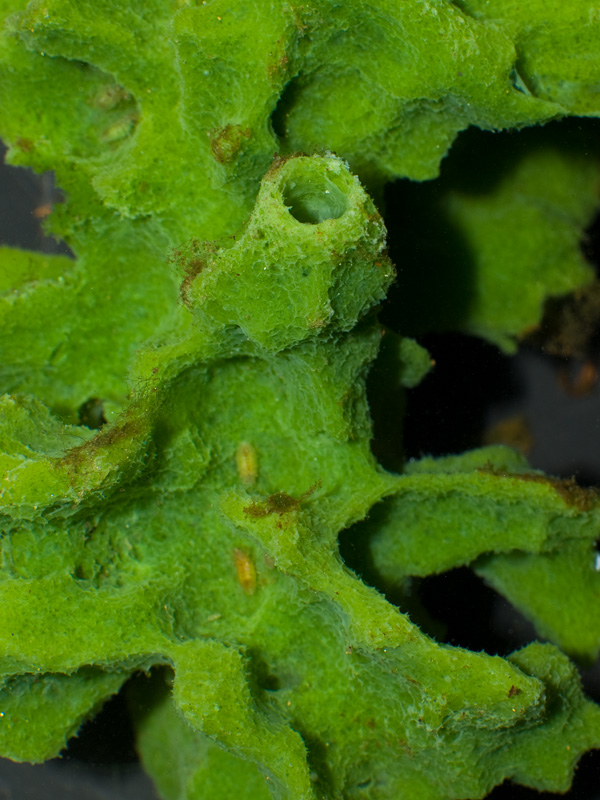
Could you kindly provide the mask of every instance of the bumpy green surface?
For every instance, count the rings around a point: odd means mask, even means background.
[[[507,448],[493,446],[459,456],[437,459],[428,458],[407,463],[401,490],[376,508],[357,534],[370,537],[372,552],[378,570],[390,583],[401,585],[409,576],[421,577],[460,566],[470,565],[533,620],[540,634],[556,642],[574,657],[595,659],[600,649],[600,628],[595,610],[600,589],[600,573],[597,569],[595,541],[600,521],[597,491],[580,489],[572,480],[557,481],[530,469],[525,460]],[[424,496],[428,497],[426,510],[421,508]]]
[[[410,588],[410,578],[469,564],[529,613],[543,635],[579,658],[597,653],[597,576],[589,574],[600,515],[597,496],[535,473],[512,452],[499,448],[408,464],[399,474],[386,473],[373,458],[365,380],[384,340],[378,371],[402,387],[415,386],[431,365],[419,345],[383,329],[373,313],[394,280],[381,217],[353,172],[379,197],[390,177],[433,178],[456,133],[471,124],[486,128],[518,127],[570,114],[598,114],[598,21],[586,1],[564,10],[541,2],[501,11],[444,2],[197,3],[5,2],[6,25],[0,41],[0,126],[12,163],[55,170],[68,199],[52,217],[52,228],[73,248],[76,260],[2,249],[0,265],[0,514],[0,754],[36,762],[57,754],[84,719],[132,675],[155,667],[149,679],[137,677],[131,696],[142,758],[164,798],[226,797],[444,799],[480,797],[506,778],[542,789],[566,790],[579,754],[600,744],[600,709],[583,696],[575,667],[554,644],[532,644],[505,659],[438,644],[344,565],[337,549],[341,529],[367,545],[382,582]],[[575,241],[595,208],[596,161],[547,154],[532,144],[514,173],[477,207],[457,193],[453,208],[483,266],[474,285],[481,294],[465,326],[505,346],[538,319],[543,299],[587,282],[588,270],[575,255]],[[511,261],[504,270],[485,250],[496,213],[504,226],[517,183],[526,219],[517,253],[561,219],[565,260],[537,273],[538,286]],[[95,404],[100,397],[106,425],[95,431],[79,423],[78,409]],[[503,279],[522,302],[515,310],[493,299]],[[531,211],[527,198],[544,196],[546,207]]]

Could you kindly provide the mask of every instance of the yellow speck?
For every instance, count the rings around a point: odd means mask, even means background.
[[[247,442],[241,442],[238,446],[235,454],[237,470],[243,484],[247,486],[251,485],[256,481],[258,474],[258,464],[256,451],[254,447]]]

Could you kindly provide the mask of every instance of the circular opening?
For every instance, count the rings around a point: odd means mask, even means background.
[[[104,412],[103,400],[93,397],[90,398],[81,405],[78,411],[79,423],[82,425],[95,430],[100,429],[107,421]]]
[[[327,219],[336,219],[342,216],[348,208],[348,202],[346,197],[339,187],[326,175],[322,175],[306,180],[296,181],[290,180],[284,188],[283,197],[285,205],[289,208],[289,212],[299,223],[318,224]]]

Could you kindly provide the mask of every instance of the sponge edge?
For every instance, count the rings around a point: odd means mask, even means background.
[[[254,209],[243,231],[211,254],[205,246],[188,249],[180,262],[186,275],[182,287],[184,302],[203,325],[210,328],[235,326],[249,339],[268,351],[279,351],[320,334],[325,328],[329,331],[348,331],[372,308],[383,299],[395,275],[393,267],[385,252],[385,226],[371,200],[343,161],[333,156],[297,157],[276,161],[262,182]]]

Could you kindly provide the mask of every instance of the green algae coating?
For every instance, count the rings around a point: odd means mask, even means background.
[[[411,491],[422,510],[434,502],[436,472],[449,473],[458,493],[465,467],[451,461],[424,463],[395,476],[379,469],[371,453],[364,377],[380,346],[382,330],[370,311],[388,287],[393,272],[383,252],[384,228],[367,196],[339,159],[298,157],[275,165],[263,181],[254,212],[236,239],[210,248],[210,260],[188,280],[199,245],[192,243],[177,256],[186,294],[171,329],[146,345],[135,362],[141,390],[120,418],[97,432],[87,431],[83,444],[41,404],[7,397],[17,441],[5,439],[20,461],[19,495],[6,496],[0,591],[2,658],[6,703],[28,714],[9,713],[0,719],[0,747],[11,758],[41,760],[57,752],[82,718],[135,671],[165,664],[174,670],[172,698],[146,693],[151,712],[137,715],[144,763],[166,797],[201,796],[207,762],[227,772],[246,797],[258,779],[276,797],[395,796],[445,798],[482,795],[509,775],[533,786],[567,787],[578,753],[600,742],[600,710],[583,698],[574,670],[555,647],[531,645],[512,661],[437,644],[342,565],[336,535],[362,518],[383,497],[411,510]],[[515,490],[506,471],[517,457],[502,449],[465,457],[468,469],[480,463],[479,480],[467,480],[463,493],[479,496],[479,513],[528,487],[533,530],[514,523],[510,545],[532,551],[592,536],[598,512],[595,499],[579,509],[544,479],[525,482],[521,463]],[[295,186],[342,187],[345,211],[337,216],[299,222],[285,192],[293,179]],[[183,740],[176,777],[167,777],[172,765],[151,757],[166,735],[157,718],[171,725],[174,741]],[[407,343],[397,348],[406,365],[399,373],[409,385],[427,368],[422,350]],[[568,742],[540,777],[540,759],[557,728],[568,731]],[[65,481],[42,506],[36,465]],[[254,479],[249,486],[236,454],[241,443],[252,449]],[[237,302],[207,287],[235,281]],[[86,682],[62,699],[69,677],[83,675]],[[277,324],[260,328],[256,319],[272,319],[272,307],[278,307]],[[343,293],[340,274],[361,288]],[[432,570],[447,565],[438,547]],[[561,703],[548,705],[546,696],[560,691]],[[544,507],[555,522],[544,533]],[[49,742],[47,719],[58,719]],[[280,287],[295,286],[296,302]],[[40,694],[30,692],[33,675]],[[443,536],[443,513],[436,523]]]
[[[242,797],[448,800],[481,797],[506,778],[540,789],[567,790],[580,753],[600,744],[600,709],[584,697],[575,668],[555,644],[532,644],[505,659],[438,644],[345,566],[338,552],[339,531],[366,541],[383,581],[407,585],[410,578],[468,563],[528,611],[543,635],[579,658],[597,653],[596,626],[568,627],[573,614],[595,614],[596,582],[589,576],[571,591],[596,538],[600,505],[596,496],[534,472],[512,452],[499,448],[407,464],[397,475],[382,470],[373,455],[365,381],[376,357],[401,388],[415,386],[431,365],[423,347],[380,326],[374,313],[394,278],[381,219],[363,184],[379,199],[387,179],[432,179],[457,133],[470,125],[494,129],[539,123],[571,113],[598,115],[597,17],[583,0],[568,14],[540,2],[498,13],[463,2],[420,2],[208,3],[5,2],[0,47],[0,126],[12,163],[54,170],[67,196],[50,225],[71,247],[77,259],[0,251],[1,412],[0,425],[0,753],[16,760],[40,761],[56,755],[82,722],[132,675],[131,700],[143,762],[165,798]],[[516,173],[529,198],[556,188],[549,205],[525,225],[546,231],[563,212],[565,251],[571,253],[595,206],[596,165],[548,155],[542,183],[535,151]],[[554,269],[515,314],[496,315],[494,266],[481,269],[481,297],[468,324],[507,348],[523,326],[536,323],[543,298],[585,283],[589,272],[574,255],[561,283]],[[503,187],[480,212],[456,194],[456,215],[484,263],[485,249],[474,233],[496,213]],[[76,423],[99,397],[107,424],[95,431]],[[547,576],[557,574],[566,605],[559,615]],[[530,281],[510,264],[516,295]],[[565,36],[578,56],[558,46]]]

